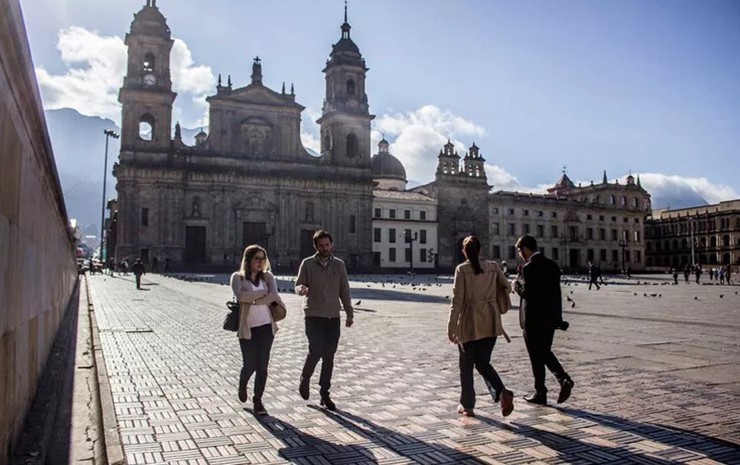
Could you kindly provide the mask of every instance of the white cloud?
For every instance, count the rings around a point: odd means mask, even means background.
[[[662,208],[670,205],[673,209],[692,205],[681,205],[681,203],[692,202],[702,198],[711,203],[740,198],[740,194],[731,186],[714,183],[703,177],[684,177],[676,175],[669,175],[658,173],[640,173],[641,185],[652,195],[654,208]]]
[[[432,105],[426,105],[413,111],[385,114],[376,118],[371,138],[373,154],[377,149],[377,145],[383,134],[391,144],[390,150],[403,164],[406,170],[408,179],[425,183],[433,180],[437,162],[436,157],[443,145],[449,140],[455,144],[456,149],[462,156],[474,139],[485,135],[485,130],[471,121]]]
[[[84,115],[105,117],[120,123],[121,110],[117,98],[127,68],[127,49],[122,38],[115,36],[103,36],[94,31],[75,26],[59,31],[57,46],[67,70],[63,75],[52,75],[42,67],[37,67],[36,71],[45,109],[73,108]],[[182,40],[175,39],[171,55],[171,75],[173,82],[173,90],[179,94],[178,98],[190,98],[199,113],[198,117],[183,121],[184,125],[202,125],[207,118],[205,96],[214,88],[215,78],[209,66],[195,66],[190,50]],[[176,103],[175,114],[184,114],[178,108]]]
[[[321,116],[320,112],[307,107],[302,116],[300,135],[301,141],[304,147],[312,150],[316,152],[316,154],[320,154],[319,126],[314,122]]]

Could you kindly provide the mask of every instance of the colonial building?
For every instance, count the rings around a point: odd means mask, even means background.
[[[172,106],[175,99],[170,72],[171,31],[156,4],[156,0],[149,0],[135,16],[125,40],[128,50],[127,72],[118,98],[122,106],[121,153],[113,172],[117,179],[118,204],[116,256],[141,256],[144,260],[169,258],[176,264],[236,262],[246,244],[257,243],[267,247],[273,264],[292,265],[313,252],[312,234],[321,227],[333,233],[337,254],[345,259],[349,268],[369,267],[373,264],[372,237],[373,186],[370,159],[370,112],[364,83],[368,69],[357,45],[352,41],[346,15],[338,42],[334,44],[324,69],[326,82],[324,110],[319,120],[321,139],[321,156],[310,155],[300,142],[301,107],[292,89],[276,91],[264,85],[261,60],[255,58],[249,83],[241,88],[220,80],[214,94],[209,97],[209,130],[198,135],[194,146],[188,146],[182,140],[178,124],[172,138]]]
[[[740,265],[740,200],[733,200],[705,206],[670,210],[656,210],[646,223],[646,240],[647,266],[660,269],[673,268],[682,268],[688,265]]]
[[[375,187],[373,191],[373,264],[375,268],[386,269],[434,269],[437,251],[437,200],[422,192],[406,191],[407,182],[405,169],[400,161],[389,152],[389,143],[384,138],[378,145],[379,151],[371,160]]]
[[[584,269],[590,261],[597,264],[605,271],[616,271],[630,269],[636,271],[645,269],[645,248],[644,221],[650,209],[650,196],[641,186],[639,180],[630,175],[623,184],[607,182],[606,173],[600,184],[591,184],[584,187],[576,186],[564,172],[559,181],[543,195],[501,191],[490,194],[490,257],[499,260],[513,260],[518,257],[514,246],[518,237],[524,234],[531,234],[537,238],[540,249],[564,268],[573,270]]]

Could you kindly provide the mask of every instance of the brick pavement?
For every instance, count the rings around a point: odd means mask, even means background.
[[[410,283],[428,278],[358,277],[352,281],[354,302],[360,300],[354,328],[344,329],[335,367],[333,397],[341,411],[332,414],[314,406],[319,388],[312,386],[312,401],[303,401],[297,394],[297,383],[306,348],[299,298],[290,292],[282,294],[290,310],[275,340],[264,402],[271,415],[259,420],[235,396],[241,357],[235,336],[220,329],[230,292],[223,276],[210,278],[214,283],[184,281],[148,274],[144,279],[145,291],[136,291],[132,278],[91,277],[92,294],[127,463],[233,464],[238,463],[360,464],[449,463],[533,464],[580,463],[703,464],[740,462],[740,375],[738,366],[740,317],[740,287],[725,288],[721,299],[715,286],[645,284],[613,285],[589,293],[582,282],[564,286],[564,294],[576,302],[565,314],[572,328],[557,334],[554,350],[577,383],[571,401],[560,407],[532,407],[519,399],[532,386],[531,375],[514,308],[504,319],[513,343],[497,342],[493,364],[517,396],[515,413],[504,420],[477,378],[477,418],[459,418],[455,412],[459,395],[456,348],[446,342],[446,321],[451,290],[451,280],[431,278],[428,284]],[[283,279],[278,286],[287,290],[291,284]]]

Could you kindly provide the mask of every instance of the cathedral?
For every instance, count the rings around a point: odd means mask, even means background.
[[[172,137],[172,114],[174,98],[170,71],[171,31],[155,0],[149,0],[135,16],[124,42],[128,47],[127,72],[118,98],[122,106],[121,153],[113,171],[117,181],[116,257],[140,257],[145,261],[170,259],[175,265],[234,264],[247,244],[256,243],[267,247],[273,266],[294,267],[302,258],[313,253],[312,234],[321,227],[333,233],[336,250],[350,269],[369,268],[373,261],[371,219],[373,192],[370,146],[370,124],[374,116],[370,114],[365,82],[368,67],[351,35],[346,13],[339,40],[333,45],[323,70],[326,82],[324,103],[320,119],[321,153],[316,156],[305,149],[300,140],[301,107],[292,91],[270,89],[262,83],[262,61],[254,59],[250,83],[242,87],[219,81],[214,94],[209,97],[209,131],[197,134],[194,146],[184,144],[178,124]]]

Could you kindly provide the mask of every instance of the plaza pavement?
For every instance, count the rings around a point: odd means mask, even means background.
[[[503,319],[513,343],[498,340],[492,362],[516,397],[514,413],[504,420],[476,372],[477,418],[461,418],[455,412],[459,397],[456,348],[445,338],[452,279],[429,276],[352,276],[351,287],[356,308],[355,325],[343,331],[335,365],[332,395],[340,410],[333,414],[318,408],[318,372],[314,375],[310,401],[302,401],[297,392],[299,373],[307,350],[299,297],[293,294],[289,276],[278,281],[290,313],[275,338],[264,402],[271,416],[257,419],[251,412],[251,403],[241,404],[235,395],[241,357],[235,335],[220,329],[230,292],[226,276],[188,276],[192,281],[146,274],[143,291],[136,291],[132,277],[90,276],[92,297],[124,452],[128,463],[234,464],[239,463],[366,464],[445,463],[536,464],[576,463],[645,464],[689,463],[693,464],[740,463],[740,286],[670,285],[667,277],[622,279],[597,291],[577,280],[563,284],[565,318],[572,324],[567,332],[557,331],[554,350],[576,383],[571,399],[563,405],[555,404],[559,387],[548,373],[551,407],[529,406],[520,397],[531,389],[532,379],[515,307]]]

